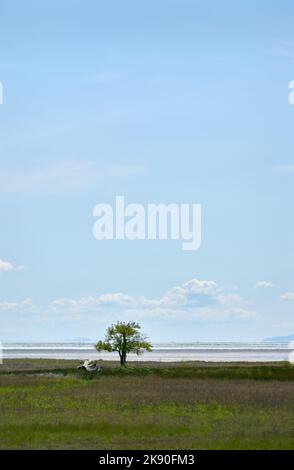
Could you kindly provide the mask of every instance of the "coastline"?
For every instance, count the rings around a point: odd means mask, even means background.
[[[293,350],[293,344],[283,343],[258,342],[252,343],[219,343],[192,343],[186,344],[174,343],[156,344],[151,352],[145,352],[144,355],[138,356],[134,354],[129,354],[128,358],[129,362],[162,362],[166,363],[194,361],[215,362],[274,362],[287,361]],[[52,359],[83,360],[88,359],[112,361],[117,359],[117,353],[102,352],[98,353],[95,349],[93,343],[9,343],[3,344],[3,359]]]

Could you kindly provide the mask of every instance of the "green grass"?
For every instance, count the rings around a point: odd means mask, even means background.
[[[261,380],[279,380],[294,381],[294,366],[287,362],[269,363],[214,363],[182,362],[169,364],[165,363],[131,363],[122,368],[117,366],[117,363],[113,362],[100,361],[104,375],[113,376],[140,376],[155,375],[170,378],[189,378],[238,379]],[[77,361],[67,360],[34,359],[30,360],[22,359],[6,360],[5,365],[0,368],[0,375],[24,375],[51,374],[63,376],[74,376],[89,379],[97,378],[99,374],[91,373],[85,373],[77,368]]]
[[[257,364],[217,364],[137,364],[122,370],[112,363],[104,364],[100,375],[86,373],[82,374],[75,368],[76,361],[7,360],[0,370],[0,449],[294,449],[294,382],[293,367],[286,363],[265,365]]]

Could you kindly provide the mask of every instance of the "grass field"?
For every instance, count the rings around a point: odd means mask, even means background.
[[[7,449],[294,449],[294,368],[287,363],[259,364],[207,364],[203,363],[173,364],[134,364],[123,371],[113,363],[102,364],[102,373],[98,375],[78,372],[76,368],[77,361],[51,360],[7,360],[0,368],[0,449]]]

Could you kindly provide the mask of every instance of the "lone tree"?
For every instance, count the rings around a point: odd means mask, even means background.
[[[98,341],[95,346],[96,350],[99,352],[103,351],[114,352],[118,352],[121,366],[125,366],[126,362],[127,354],[132,352],[138,355],[142,354],[144,350],[148,351],[152,351],[152,347],[150,343],[146,341],[145,337],[140,334],[140,325],[134,322],[130,322],[126,323],[122,322],[118,322],[108,328],[106,334],[104,341]]]

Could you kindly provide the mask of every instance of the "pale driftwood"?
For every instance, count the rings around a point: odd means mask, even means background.
[[[101,368],[96,365],[98,364],[94,361],[90,360],[85,360],[85,361],[81,363],[78,367],[78,369],[83,369],[90,372],[93,371],[101,371]]]

